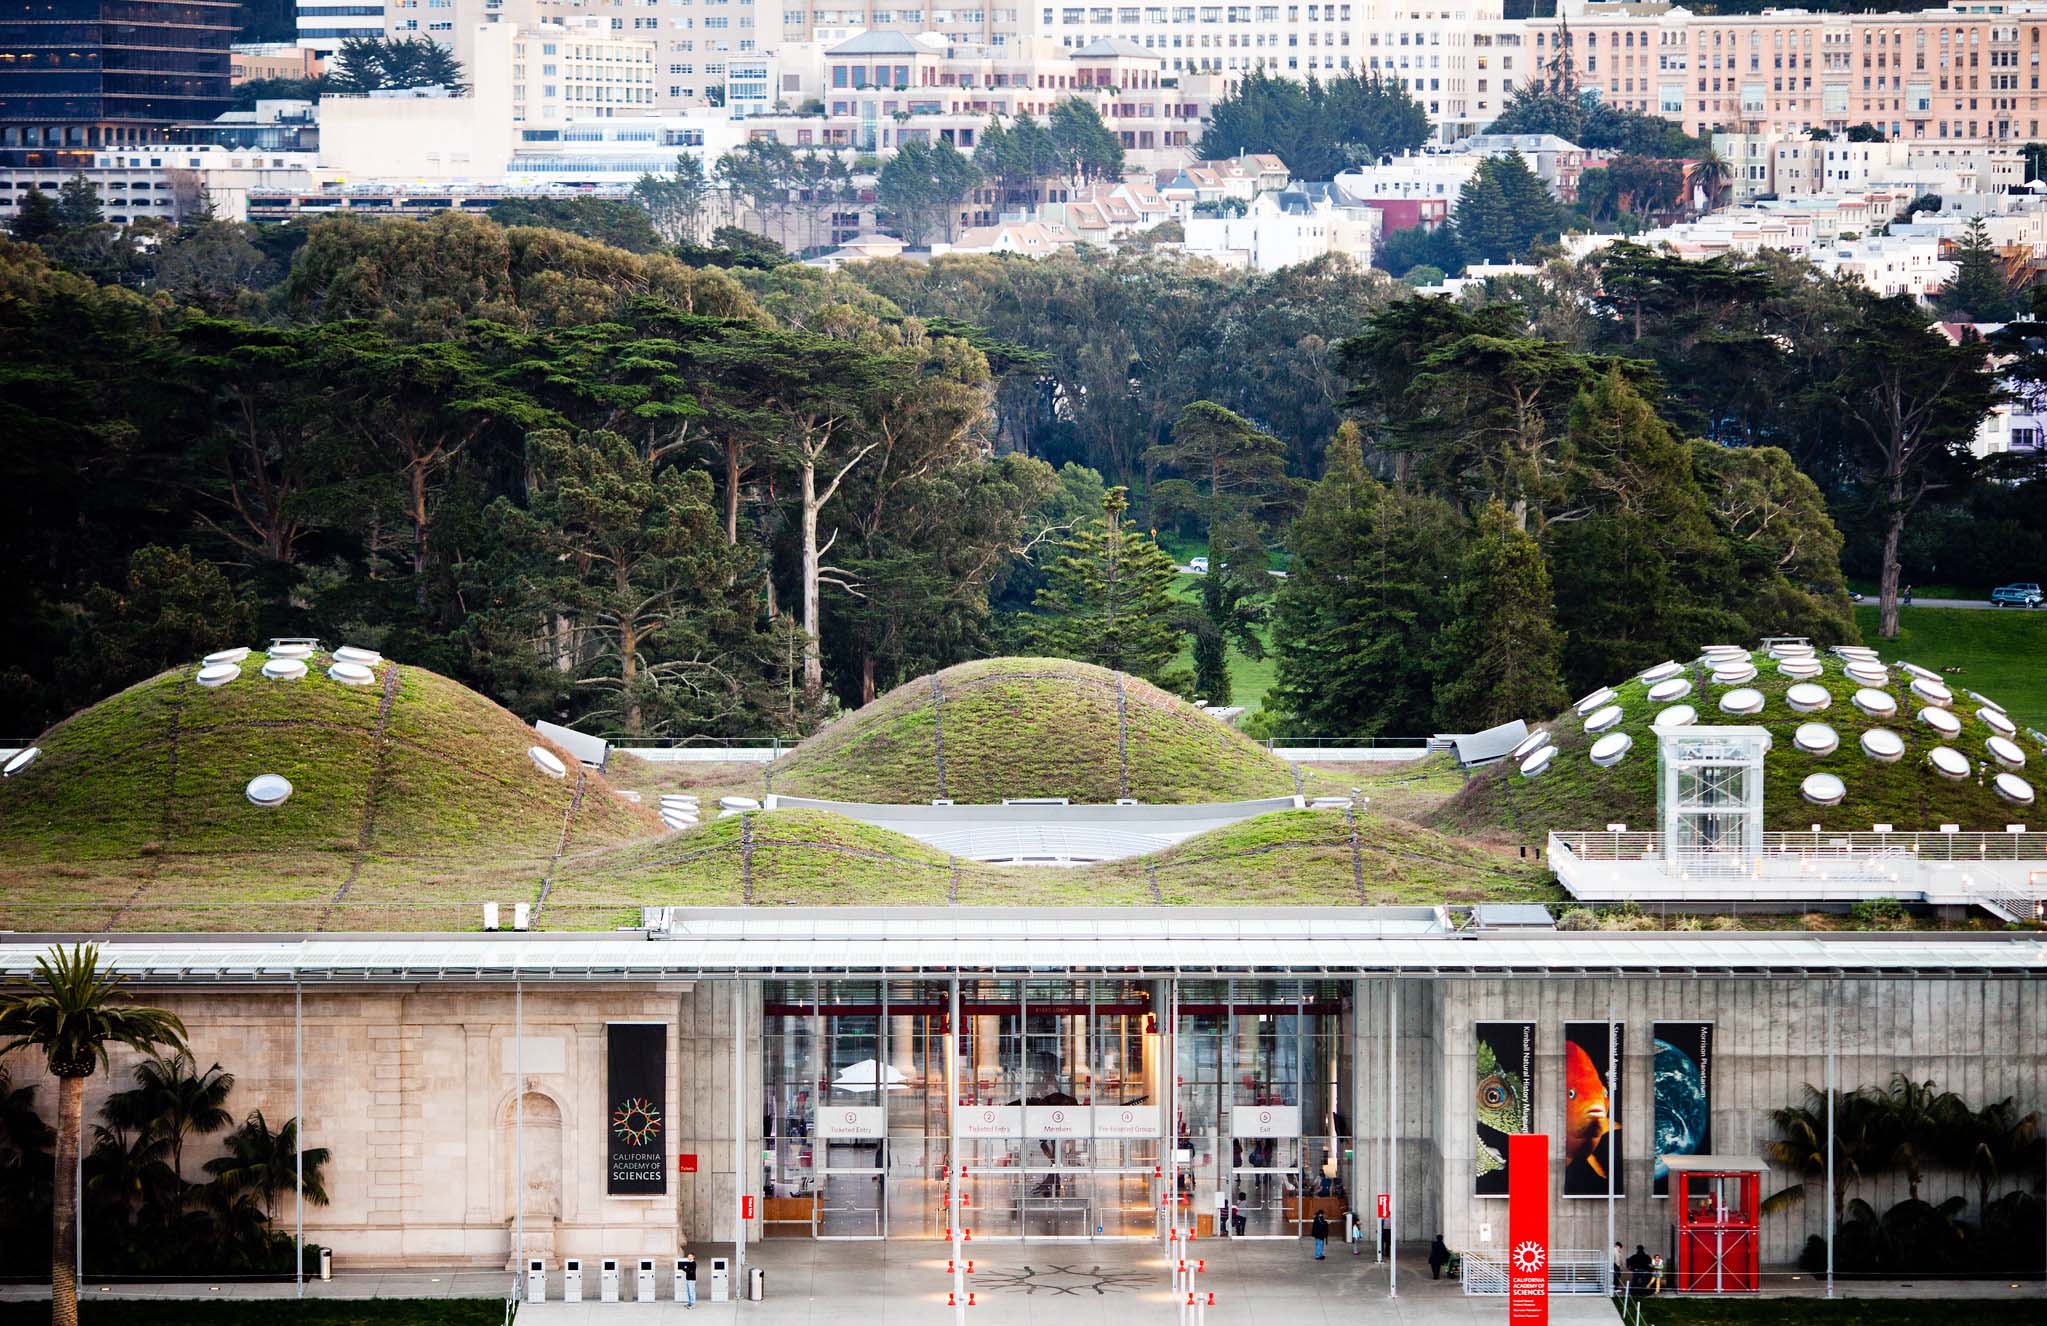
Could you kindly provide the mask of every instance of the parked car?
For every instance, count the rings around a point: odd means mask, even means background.
[[[1998,587],[1992,591],[1990,598],[1994,606],[2016,606],[2030,609],[2040,607],[2044,601],[2040,584],[2032,582],[2021,582]]]
[[[1190,558],[1189,569],[1196,575],[1207,575],[1210,568],[1210,559],[1205,556]]]

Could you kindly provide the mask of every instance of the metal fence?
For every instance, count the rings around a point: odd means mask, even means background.
[[[1927,862],[2010,861],[2047,863],[2047,832],[1806,832],[1769,832],[1762,835],[1760,858],[1766,871],[1772,857],[1792,861],[1865,859],[1893,856]],[[1662,860],[1664,836],[1658,832],[1571,831],[1550,833],[1550,840],[1584,861]],[[1734,861],[1736,854],[1719,855],[1697,854],[1702,871],[1716,860]],[[1750,873],[1753,865],[1743,865],[1740,873]],[[1688,853],[1683,862],[1689,866],[1694,858]]]
[[[1549,1290],[1552,1295],[1612,1295],[1612,1267],[1610,1257],[1591,1250],[1551,1250],[1549,1264]],[[1465,1296],[1505,1296],[1508,1291],[1508,1271],[1506,1253],[1502,1251],[1468,1251],[1461,1254],[1461,1276]]]

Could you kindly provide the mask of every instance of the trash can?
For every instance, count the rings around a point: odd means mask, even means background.
[[[319,1279],[323,1281],[331,1281],[333,1274],[333,1253],[331,1248],[321,1247],[319,1253]]]
[[[747,1296],[750,1301],[761,1301],[764,1294],[764,1269],[758,1266],[748,1268],[748,1287]]]

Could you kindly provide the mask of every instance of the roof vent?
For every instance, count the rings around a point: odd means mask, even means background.
[[[1911,682],[1909,688],[1912,693],[1927,704],[1945,708],[1952,705],[1954,696],[1950,689],[1940,681],[1916,676]]]
[[[1890,680],[1889,672],[1879,664],[1873,662],[1851,661],[1845,668],[1846,675],[1852,680],[1865,687],[1879,688],[1887,686]]]
[[[1666,708],[1657,714],[1652,723],[1653,727],[1661,729],[1674,729],[1690,726],[1696,721],[1697,712],[1693,705],[1685,704],[1677,704]]]
[[[2034,789],[2028,781],[2016,774],[2006,772],[1996,774],[1993,785],[1996,793],[2006,800],[2019,805],[2031,805],[2035,798]]]
[[[1576,713],[1582,717],[1610,703],[1617,698],[1617,694],[1611,687],[1602,687],[1581,699],[1575,706]]]
[[[1584,727],[1588,733],[1599,733],[1615,726],[1622,720],[1623,712],[1620,706],[1610,704],[1601,708],[1586,718]]]
[[[360,664],[370,668],[382,662],[382,657],[378,651],[352,646],[344,646],[334,651],[334,658],[338,661]]]
[[[1825,687],[1807,682],[1802,682],[1789,687],[1786,692],[1786,701],[1794,711],[1804,713],[1818,712],[1830,708],[1832,695]]]
[[[551,751],[540,745],[529,746],[527,753],[530,761],[543,773],[555,779],[561,779],[565,777],[566,770],[563,761]]]
[[[1522,761],[1519,767],[1520,774],[1525,778],[1535,778],[1547,771],[1553,762],[1558,749],[1553,746],[1544,746],[1533,752]]]
[[[262,667],[262,675],[269,679],[290,681],[304,678],[308,671],[306,663],[301,658],[272,656]]]
[[[1962,727],[1961,720],[1948,709],[1928,707],[1919,711],[1918,717],[1943,737],[1950,738],[1959,735]]]
[[[1666,661],[1646,670],[1637,675],[1639,680],[1652,685],[1680,675],[1684,670],[1683,665],[1673,661]]]
[[[1897,711],[1897,704],[1893,697],[1883,691],[1871,688],[1865,688],[1857,691],[1853,697],[1855,707],[1871,717],[1886,718],[1894,716]]]
[[[1612,732],[1600,738],[1591,748],[1590,758],[1597,767],[1610,767],[1619,763],[1627,754],[1632,746],[1632,738],[1624,732]]]
[[[1928,753],[1928,761],[1939,775],[1952,781],[1966,780],[1971,771],[1971,762],[1965,755],[1949,746],[1942,745],[1932,748]]]
[[[6,760],[4,767],[0,767],[0,777],[13,777],[27,770],[41,755],[41,748],[37,746],[31,746],[17,751]]]
[[[1795,681],[1810,681],[1823,675],[1823,668],[1817,659],[1786,659],[1778,664],[1778,673]]]
[[[351,686],[363,686],[372,684],[376,678],[368,665],[350,661],[337,661],[328,668],[327,674],[330,679],[340,684]]]
[[[251,651],[248,647],[235,647],[208,654],[202,662],[209,665],[216,664],[235,664],[246,660]]]
[[[1712,676],[1713,683],[1720,685],[1740,685],[1754,680],[1759,673],[1753,663],[1744,659],[1715,667]]]
[[[2015,724],[2001,711],[1987,707],[1977,710],[1977,716],[1998,735],[2008,738],[2016,737],[2017,731]]]
[[[1744,687],[1727,692],[1721,697],[1720,706],[1722,710],[1733,714],[1745,716],[1757,714],[1762,711],[1765,701],[1762,692],[1753,688]]]
[[[1799,726],[1794,733],[1793,745],[1803,753],[1819,756],[1831,755],[1839,747],[1839,736],[1832,727],[1824,723],[1810,722]]]
[[[1551,743],[1551,734],[1545,730],[1539,730],[1531,733],[1515,746],[1508,757],[1518,761]]]
[[[235,662],[209,663],[200,668],[195,676],[195,681],[203,687],[210,689],[222,687],[239,677],[241,669]]]
[[[1658,704],[1667,704],[1685,697],[1692,691],[1692,682],[1686,678],[1678,677],[1661,681],[1651,686],[1647,695],[1650,702]]]
[[[1993,760],[2005,768],[2014,770],[2023,768],[2026,763],[2026,756],[2022,748],[2012,741],[2002,736],[1992,736],[1986,740],[1986,747]]]
[[[1874,728],[1864,732],[1860,739],[1860,745],[1864,754],[1871,759],[1880,763],[1895,763],[1902,757],[1905,748],[1903,739],[1896,733],[1888,729]]]

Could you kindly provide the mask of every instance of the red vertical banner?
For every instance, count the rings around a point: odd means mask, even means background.
[[[1508,1136],[1509,1201],[1508,1220],[1508,1260],[1509,1326],[1549,1326],[1549,1137],[1542,1134],[1519,1133]]]

